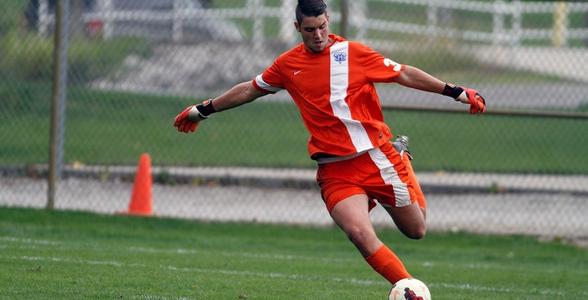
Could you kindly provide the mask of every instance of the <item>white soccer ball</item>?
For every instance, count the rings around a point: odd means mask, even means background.
[[[431,296],[430,292],[425,284],[421,281],[417,279],[413,278],[408,278],[399,280],[391,290],[389,296],[389,300],[431,300]]]

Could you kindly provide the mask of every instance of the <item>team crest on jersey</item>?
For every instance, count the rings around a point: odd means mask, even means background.
[[[347,60],[347,54],[345,52],[339,51],[341,52],[336,52],[333,54],[335,61],[339,63],[340,64],[345,61]]]

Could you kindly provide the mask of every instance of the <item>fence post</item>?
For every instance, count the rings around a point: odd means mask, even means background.
[[[522,5],[520,0],[514,0],[511,5],[512,11],[512,21],[511,40],[511,46],[519,46],[521,42],[522,30]]]
[[[113,9],[112,0],[103,0],[103,1],[100,8],[100,12],[103,19],[103,39],[107,40],[113,37],[113,27],[112,23],[113,23],[112,19],[113,19],[112,15]]]
[[[504,33],[504,4],[505,4],[503,0],[498,0],[494,2],[493,23],[493,45],[499,45],[503,43]]]
[[[351,1],[347,0],[348,6],[349,6],[348,23],[349,23],[348,28],[355,27],[356,31],[355,39],[360,40],[364,40],[367,35],[367,29],[366,22],[367,24],[368,6],[365,0],[355,0]]]
[[[554,47],[563,47],[567,46],[568,30],[569,23],[568,14],[568,9],[566,1],[559,1],[555,3],[554,10],[554,22],[552,34],[552,43]]]
[[[290,45],[294,44],[296,40],[295,32],[293,23],[295,19],[294,16],[295,12],[296,2],[291,0],[283,0],[281,5],[280,12],[281,15],[280,20],[280,40]]]
[[[584,14],[584,23],[586,28],[588,28],[588,9]],[[585,47],[588,47],[588,36],[585,36],[585,43],[584,41]]]
[[[41,37],[45,37],[47,35],[48,31],[49,24],[48,9],[48,0],[40,0],[37,13],[38,17],[38,33]]]
[[[182,10],[181,4],[179,0],[174,0],[173,3],[172,16],[173,14],[172,25],[172,41],[177,42],[181,41],[183,32],[182,31],[183,24],[182,23],[181,9]]]
[[[61,177],[63,165],[65,118],[66,86],[67,76],[67,61],[69,24],[69,8],[70,0],[56,1],[53,61],[53,75],[52,98],[51,113],[50,136],[50,144],[47,201],[46,209],[53,210],[55,203],[55,196],[57,185]]]
[[[427,32],[432,36],[434,36],[434,32],[435,32],[438,25],[438,7],[436,1],[437,0],[428,0],[427,7]]]
[[[264,39],[264,22],[263,17],[258,14],[259,11],[263,5],[263,0],[247,0],[246,4],[247,8],[248,14],[253,20],[252,36],[252,40],[255,48],[261,47]]]

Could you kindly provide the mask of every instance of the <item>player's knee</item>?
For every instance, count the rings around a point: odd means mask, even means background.
[[[407,230],[403,233],[408,237],[412,239],[416,239],[416,240],[424,238],[424,237],[426,234],[426,225],[422,224],[423,225],[414,226],[408,230]]]
[[[366,248],[376,237],[373,231],[366,228],[357,227],[353,227],[346,230],[346,233],[350,241],[357,247],[361,249]]]

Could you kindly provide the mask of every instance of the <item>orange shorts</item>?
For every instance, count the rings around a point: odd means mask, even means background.
[[[378,148],[373,149],[354,158],[342,161],[319,164],[317,172],[317,181],[320,187],[322,197],[330,214],[337,203],[353,195],[362,194],[367,195],[370,202],[370,210],[376,205],[374,200],[378,201],[382,206],[394,207],[403,207],[418,202],[421,207],[426,207],[426,200],[412,168],[408,155],[401,157],[391,143],[387,143]]]

